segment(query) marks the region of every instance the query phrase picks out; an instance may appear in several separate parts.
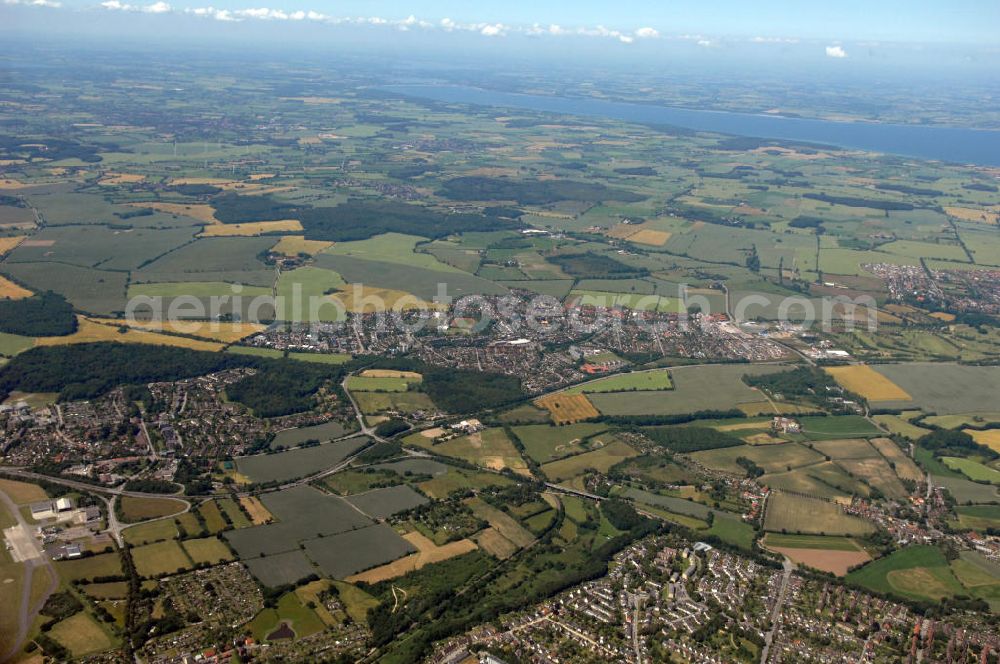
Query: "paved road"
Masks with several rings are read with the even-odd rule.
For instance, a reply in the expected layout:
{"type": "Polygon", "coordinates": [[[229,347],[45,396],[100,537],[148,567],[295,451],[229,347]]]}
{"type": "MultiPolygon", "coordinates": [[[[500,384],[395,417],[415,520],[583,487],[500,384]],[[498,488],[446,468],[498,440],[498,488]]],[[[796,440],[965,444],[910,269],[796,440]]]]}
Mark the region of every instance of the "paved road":
{"type": "MultiPolygon", "coordinates": [[[[13,658],[26,638],[35,617],[50,595],[57,589],[58,577],[52,567],[52,563],[35,538],[31,536],[30,543],[35,551],[35,556],[23,562],[25,566],[21,599],[18,608],[18,633],[12,643],[8,644],[6,650],[0,650],[0,662],[5,662],[13,658]],[[30,606],[33,577],[37,569],[49,575],[49,585],[38,601],[37,606],[30,606]]],[[[17,521],[19,527],[30,533],[32,528],[26,521],[14,501],[5,493],[0,490],[0,499],[5,505],[17,521]]],[[[2,610],[9,610],[9,598],[2,610]]]]}
{"type": "Polygon", "coordinates": [[[782,608],[783,610],[788,585],[791,575],[795,568],[794,563],[786,557],[783,563],[783,572],[778,594],[771,616],[771,622],[769,631],[765,635],[765,644],[761,654],[760,664],[767,664],[770,649],[774,635],[777,630],[780,623],[782,608]]]}

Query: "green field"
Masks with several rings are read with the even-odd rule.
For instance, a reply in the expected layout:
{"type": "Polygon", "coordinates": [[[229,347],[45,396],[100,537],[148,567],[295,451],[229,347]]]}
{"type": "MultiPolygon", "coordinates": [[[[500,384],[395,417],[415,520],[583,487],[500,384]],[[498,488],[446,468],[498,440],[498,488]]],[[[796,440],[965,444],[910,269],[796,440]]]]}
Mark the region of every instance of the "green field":
{"type": "Polygon", "coordinates": [[[214,565],[226,561],[233,560],[235,557],[224,542],[214,537],[207,537],[207,538],[187,540],[183,541],[182,545],[184,550],[195,565],[202,564],[207,564],[214,565]]]}
{"type": "Polygon", "coordinates": [[[815,549],[842,551],[858,551],[859,547],[854,541],[846,537],[803,535],[794,535],[775,533],[767,533],[766,544],[771,547],[790,548],[815,549]]]}
{"type": "Polygon", "coordinates": [[[253,482],[258,483],[288,480],[305,476],[336,465],[369,443],[369,439],[363,436],[306,448],[300,448],[276,453],[236,458],[237,469],[253,482]]]}
{"type": "Polygon", "coordinates": [[[958,520],[961,527],[979,530],[985,530],[989,528],[1000,529],[1000,505],[965,505],[956,507],[956,512],[958,515],[958,520]]]}
{"type": "Polygon", "coordinates": [[[266,608],[262,611],[249,623],[248,628],[258,642],[264,643],[268,640],[267,636],[276,631],[283,622],[295,633],[295,639],[305,638],[323,630],[324,626],[318,615],[311,609],[306,606],[294,592],[288,592],[280,597],[275,608],[266,608]]]}
{"type": "Polygon", "coordinates": [[[599,434],[604,433],[607,429],[605,425],[588,423],[579,423],[565,426],[543,425],[531,425],[515,427],[512,430],[524,447],[526,454],[541,464],[587,451],[585,445],[591,437],[600,438],[599,434]]]}
{"type": "Polygon", "coordinates": [[[803,433],[808,437],[814,440],[823,440],[829,438],[844,438],[858,436],[877,436],[882,432],[863,416],[847,415],[845,416],[806,416],[799,418],[803,433]]]}
{"type": "Polygon", "coordinates": [[[542,465],[541,469],[545,476],[554,482],[562,482],[581,474],[588,469],[594,469],[605,474],[613,466],[630,457],[638,455],[636,451],[623,442],[616,440],[605,446],[595,450],[542,465]]]}
{"type": "MultiPolygon", "coordinates": [[[[917,407],[941,415],[995,410],[996,406],[995,394],[1000,393],[1000,366],[973,366],[943,363],[928,363],[912,362],[903,364],[887,364],[873,365],[874,369],[881,373],[912,396],[912,401],[900,403],[901,407],[917,407]]],[[[895,402],[886,402],[886,406],[894,406],[895,402]]]]}
{"type": "Polygon", "coordinates": [[[767,503],[764,526],[769,532],[800,534],[831,535],[862,535],[876,530],[870,522],[851,515],[845,514],[839,505],[824,500],[775,491],[770,496],[767,503]]]}
{"type": "Polygon", "coordinates": [[[191,561],[185,552],[176,541],[171,540],[137,547],[132,550],[132,554],[137,572],[144,577],[155,577],[168,574],[172,574],[191,568],[191,561]]]}
{"type": "Polygon", "coordinates": [[[665,390],[672,389],[673,385],[669,371],[665,369],[660,370],[627,373],[619,374],[573,387],[565,391],[571,394],[665,390]]]}
{"type": "Polygon", "coordinates": [[[741,475],[745,475],[745,469],[736,462],[741,457],[749,459],[768,472],[786,472],[804,466],[810,466],[824,461],[821,454],[798,443],[784,443],[780,444],[753,446],[746,445],[695,452],[690,455],[695,460],[710,468],[741,475]]]}
{"type": "Polygon", "coordinates": [[[393,377],[380,377],[360,376],[352,375],[347,378],[346,387],[353,392],[404,392],[408,390],[410,383],[419,382],[412,379],[393,377]]]}
{"type": "Polygon", "coordinates": [[[847,582],[880,593],[897,595],[907,599],[924,600],[938,600],[944,597],[964,593],[964,588],[952,573],[944,556],[938,548],[931,546],[912,546],[899,550],[886,557],[872,562],[848,574],[846,578],[847,582]]]}
{"type": "Polygon", "coordinates": [[[711,409],[726,410],[744,403],[763,401],[761,394],[744,384],[740,378],[745,374],[761,374],[782,371],[785,367],[771,365],[765,366],[743,365],[712,365],[714,366],[676,367],[671,370],[674,389],[665,391],[602,393],[593,394],[588,397],[603,415],[641,415],[648,414],[661,415],[682,414],[711,409]]]}
{"type": "Polygon", "coordinates": [[[961,473],[974,481],[988,482],[992,484],[1000,484],[1000,472],[994,469],[972,460],[963,458],[951,457],[941,457],[942,462],[948,467],[961,473]]]}

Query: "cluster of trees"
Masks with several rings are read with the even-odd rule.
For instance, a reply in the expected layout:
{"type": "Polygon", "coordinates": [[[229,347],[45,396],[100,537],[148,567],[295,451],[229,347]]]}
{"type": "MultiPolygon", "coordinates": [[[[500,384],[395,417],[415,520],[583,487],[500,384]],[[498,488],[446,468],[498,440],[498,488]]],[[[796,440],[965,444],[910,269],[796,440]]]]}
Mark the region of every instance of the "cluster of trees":
{"type": "Polygon", "coordinates": [[[988,460],[996,459],[1000,454],[988,447],[977,443],[971,435],[959,430],[938,429],[931,432],[918,439],[917,443],[922,447],[931,451],[936,457],[949,456],[963,457],[973,455],[983,457],[988,460]]]}
{"type": "Polygon", "coordinates": [[[56,161],[75,158],[88,163],[100,162],[103,158],[98,154],[99,150],[115,151],[119,146],[112,144],[108,144],[101,146],[83,144],[75,140],[47,137],[27,138],[23,136],[0,135],[0,152],[5,158],[34,160],[41,159],[56,161]]]}
{"type": "Polygon", "coordinates": [[[62,336],[73,334],[78,328],[72,305],[61,295],[51,291],[47,291],[31,297],[18,300],[0,299],[0,332],[28,336],[62,336]]]}
{"type": "Polygon", "coordinates": [[[564,254],[547,257],[548,261],[557,265],[570,276],[600,278],[639,277],[648,275],[648,270],[627,265],[606,255],[591,252],[575,254],[564,254]]]}
{"type": "Polygon", "coordinates": [[[831,390],[839,392],[840,388],[832,377],[821,369],[809,366],[775,373],[754,375],[746,374],[741,378],[748,386],[761,389],[771,395],[780,394],[785,398],[795,398],[811,400],[819,399],[826,396],[831,390]]]}
{"type": "Polygon", "coordinates": [[[736,458],[735,462],[745,470],[748,478],[757,478],[765,474],[765,470],[748,457],[740,456],[736,458]]]}
{"type": "Polygon", "coordinates": [[[713,449],[718,449],[738,446],[743,444],[741,440],[725,432],[706,427],[688,426],[669,426],[665,427],[652,427],[644,428],[640,431],[656,444],[667,448],[675,452],[685,453],[713,449]]]}
{"type": "Polygon", "coordinates": [[[254,367],[258,372],[228,387],[226,396],[249,407],[259,417],[272,417],[310,410],[315,402],[314,396],[319,388],[341,376],[344,367],[203,351],[163,346],[100,342],[90,344],[38,347],[20,354],[0,369],[0,395],[7,396],[12,390],[58,393],[63,401],[97,397],[120,385],[140,385],[152,382],[178,380],[239,367],[254,367]]]}
{"type": "Polygon", "coordinates": [[[831,204],[843,205],[850,207],[864,207],[887,211],[907,211],[915,209],[912,204],[895,201],[890,201],[849,196],[833,196],[825,194],[821,194],[805,193],[803,197],[831,204]]]}
{"type": "Polygon", "coordinates": [[[216,218],[225,223],[242,223],[293,218],[302,222],[306,239],[343,242],[364,239],[384,233],[393,232],[436,238],[463,232],[499,230],[517,228],[517,222],[505,215],[452,214],[424,206],[388,200],[352,200],[334,207],[296,206],[278,201],[268,196],[243,196],[227,192],[212,199],[216,218]]]}
{"type": "Polygon", "coordinates": [[[378,424],[375,428],[376,435],[387,438],[410,429],[410,425],[404,420],[396,418],[391,418],[378,424]]]}
{"type": "Polygon", "coordinates": [[[565,180],[517,180],[471,176],[463,176],[446,181],[438,193],[453,200],[464,201],[507,200],[516,202],[520,205],[542,205],[570,200],[594,203],[609,200],[625,202],[635,202],[644,200],[645,196],[626,190],[608,187],[600,183],[565,180]]]}

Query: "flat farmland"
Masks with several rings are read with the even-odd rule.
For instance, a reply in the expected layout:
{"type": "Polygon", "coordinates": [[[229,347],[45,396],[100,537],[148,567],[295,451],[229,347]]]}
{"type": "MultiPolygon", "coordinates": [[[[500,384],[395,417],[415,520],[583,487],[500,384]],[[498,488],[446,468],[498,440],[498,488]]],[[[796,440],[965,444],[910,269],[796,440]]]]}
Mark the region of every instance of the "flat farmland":
{"type": "Polygon", "coordinates": [[[542,464],[575,454],[585,452],[587,448],[583,445],[587,438],[606,432],[606,426],[601,424],[581,423],[570,425],[559,426],[545,425],[531,425],[515,427],[512,430],[524,447],[527,454],[537,462],[542,464]]]}
{"type": "Polygon", "coordinates": [[[494,470],[510,469],[522,474],[529,474],[527,464],[502,428],[491,428],[469,435],[456,438],[435,444],[418,433],[406,438],[406,442],[423,447],[438,454],[459,458],[476,465],[494,470]]]}
{"type": "Polygon", "coordinates": [[[853,438],[878,435],[882,432],[865,418],[857,415],[839,415],[837,416],[805,416],[798,418],[802,428],[802,433],[812,440],[821,440],[835,438],[853,438]]]}
{"type": "Polygon", "coordinates": [[[329,441],[343,436],[348,432],[343,422],[331,421],[322,424],[283,430],[277,433],[270,446],[273,450],[282,447],[295,447],[308,440],[317,440],[321,442],[329,441]]]}
{"type": "Polygon", "coordinates": [[[601,448],[545,464],[540,468],[547,478],[555,482],[561,482],[581,474],[587,469],[592,468],[605,473],[613,466],[628,458],[639,455],[635,450],[623,442],[616,440],[601,448]]]}
{"type": "Polygon", "coordinates": [[[890,400],[881,405],[888,407],[918,407],[941,415],[996,410],[996,394],[1000,393],[1000,366],[976,366],[945,363],[878,364],[875,369],[912,396],[912,402],[897,403],[890,400]]]}
{"type": "Polygon", "coordinates": [[[61,578],[68,581],[84,579],[91,579],[104,576],[117,576],[122,574],[121,562],[118,553],[106,553],[90,557],[56,562],[55,567],[61,578]]]}
{"type": "Polygon", "coordinates": [[[94,269],[68,264],[43,262],[33,263],[5,263],[0,266],[1,272],[37,292],[51,290],[62,294],[79,310],[102,315],[109,315],[125,310],[126,290],[129,275],[125,272],[94,269]]]}
{"type": "Polygon", "coordinates": [[[316,266],[333,270],[341,274],[348,283],[364,284],[366,286],[411,293],[419,298],[427,300],[437,295],[439,283],[447,283],[449,294],[454,297],[477,294],[490,295],[498,295],[506,293],[507,289],[493,282],[456,270],[447,272],[441,270],[381,261],[364,259],[353,256],[324,254],[316,256],[316,266]]]}
{"type": "Polygon", "coordinates": [[[819,463],[825,460],[822,455],[798,443],[779,444],[755,446],[747,445],[694,452],[690,454],[693,459],[709,468],[743,475],[746,471],[735,461],[739,457],[748,458],[767,472],[779,472],[819,463]]]}
{"type": "Polygon", "coordinates": [[[380,524],[327,537],[305,541],[305,550],[307,554],[325,574],[333,578],[342,579],[362,571],[388,563],[416,551],[416,547],[396,533],[393,529],[380,524]]]}
{"type": "Polygon", "coordinates": [[[255,483],[282,481],[303,477],[338,464],[368,444],[370,440],[362,435],[355,438],[276,453],[236,458],[237,469],[255,483]]]}
{"type": "Polygon", "coordinates": [[[519,548],[523,548],[534,542],[535,538],[531,533],[522,527],[519,522],[508,514],[477,498],[470,498],[466,502],[476,516],[487,521],[499,534],[519,548]]]}
{"type": "Polygon", "coordinates": [[[874,527],[867,521],[844,513],[842,508],[837,504],[814,498],[774,491],[768,500],[764,526],[766,530],[774,532],[786,532],[796,534],[863,535],[874,531],[874,527]]]}
{"type": "Polygon", "coordinates": [[[989,528],[1000,528],[1000,505],[969,505],[956,507],[959,524],[964,528],[968,528],[983,531],[989,528]]]}
{"type": "Polygon", "coordinates": [[[409,384],[413,382],[419,382],[419,380],[397,377],[353,376],[348,376],[346,383],[346,387],[353,392],[359,391],[370,392],[406,392],[409,388],[409,384]]]}
{"type": "Polygon", "coordinates": [[[568,389],[564,392],[569,394],[646,391],[667,390],[672,389],[673,385],[668,369],[659,369],[657,370],[623,373],[578,385],[568,389]]]}
{"type": "Polygon", "coordinates": [[[373,490],[347,498],[348,502],[367,515],[375,519],[383,519],[398,513],[409,510],[429,502],[426,498],[409,487],[404,485],[395,487],[383,488],[373,490]]]}
{"type": "Polygon", "coordinates": [[[268,556],[297,548],[300,541],[318,537],[324,537],[346,531],[371,525],[370,520],[341,498],[329,495],[309,486],[300,486],[287,490],[265,494],[260,500],[275,519],[274,523],[224,532],[224,536],[244,561],[258,556],[262,553],[268,556]]]}
{"type": "Polygon", "coordinates": [[[888,556],[875,561],[847,575],[847,581],[880,593],[897,595],[909,599],[937,601],[945,597],[964,592],[964,588],[953,575],[943,554],[936,546],[911,546],[894,552],[888,556]]]}
{"type": "Polygon", "coordinates": [[[16,263],[33,262],[57,262],[107,270],[132,270],[193,240],[193,230],[189,228],[167,228],[163,229],[143,228],[120,229],[97,225],[83,226],[70,226],[48,227],[33,235],[30,243],[23,243],[8,255],[7,261],[16,263]]]}
{"type": "Polygon", "coordinates": [[[599,416],[600,414],[588,397],[582,394],[571,395],[562,393],[557,393],[537,399],[534,403],[537,407],[548,410],[553,421],[557,424],[570,424],[599,416]]]}
{"type": "Polygon", "coordinates": [[[844,577],[852,567],[863,564],[871,560],[870,555],[848,538],[815,536],[785,535],[769,533],[764,542],[766,548],[786,556],[794,562],[844,577]]]}
{"type": "Polygon", "coordinates": [[[186,540],[182,542],[183,549],[187,554],[195,565],[203,563],[213,565],[226,561],[233,560],[235,557],[226,544],[217,538],[212,537],[198,539],[186,540]]]}
{"type": "Polygon", "coordinates": [[[908,401],[912,399],[909,393],[894,383],[889,378],[866,365],[850,365],[837,367],[828,367],[824,370],[829,374],[846,390],[858,394],[871,401],[908,401]]]}
{"type": "Polygon", "coordinates": [[[74,657],[81,657],[93,653],[101,652],[112,647],[113,643],[107,633],[94,619],[88,612],[82,611],[54,625],[49,632],[48,635],[72,653],[74,657]]]}
{"type": "Polygon", "coordinates": [[[835,462],[848,473],[880,491],[887,497],[897,499],[905,498],[908,493],[886,460],[881,455],[870,458],[862,458],[840,459],[835,462]]]}
{"type": "Polygon", "coordinates": [[[171,346],[214,352],[222,349],[224,344],[184,337],[162,334],[135,329],[122,328],[116,325],[101,323],[96,319],[78,318],[78,329],[72,334],[63,336],[41,337],[35,340],[36,346],[48,346],[91,343],[104,341],[171,346]]]}
{"type": "Polygon", "coordinates": [[[874,438],[870,442],[884,458],[892,464],[896,475],[901,479],[919,482],[924,478],[923,474],[914,462],[895,442],[888,438],[874,438]]]}
{"type": "Polygon", "coordinates": [[[15,283],[4,277],[0,277],[0,298],[16,300],[30,297],[33,293],[29,290],[15,283]]]}
{"type": "Polygon", "coordinates": [[[181,512],[187,508],[187,502],[178,499],[147,497],[140,498],[128,496],[121,496],[120,501],[121,520],[128,522],[134,522],[163,517],[181,512]]]}
{"type": "Polygon", "coordinates": [[[264,585],[272,588],[296,582],[318,572],[317,570],[301,550],[296,549],[291,551],[265,557],[257,557],[244,560],[251,574],[264,585]]]}
{"type": "Polygon", "coordinates": [[[172,574],[191,567],[191,561],[177,541],[170,540],[137,547],[132,550],[132,555],[135,562],[136,569],[140,576],[147,577],[154,577],[167,574],[172,574]]]}
{"type": "Polygon", "coordinates": [[[872,458],[878,456],[877,451],[864,439],[833,439],[817,442],[812,444],[812,448],[824,455],[830,457],[835,460],[846,459],[872,458]]]}
{"type": "Polygon", "coordinates": [[[159,520],[145,523],[130,527],[122,531],[123,538],[128,543],[134,546],[175,538],[178,534],[177,526],[174,519],[161,519],[159,520]]]}
{"type": "Polygon", "coordinates": [[[981,482],[988,482],[992,484],[1000,484],[1000,471],[969,459],[953,457],[941,457],[942,462],[948,467],[952,469],[960,472],[971,480],[981,482]]]}
{"type": "Polygon", "coordinates": [[[964,432],[972,436],[975,441],[979,444],[988,447],[996,452],[1000,453],[1000,429],[977,430],[975,429],[964,429],[964,432]]]}
{"type": "Polygon", "coordinates": [[[832,462],[824,462],[782,472],[768,473],[760,477],[759,481],[768,488],[810,495],[831,500],[847,499],[854,495],[867,497],[871,490],[863,483],[847,474],[841,467],[832,462]]]}
{"type": "Polygon", "coordinates": [[[364,415],[374,415],[391,410],[397,410],[404,413],[411,413],[421,410],[427,411],[437,409],[428,395],[422,392],[382,393],[370,392],[358,392],[353,395],[364,415]]]}
{"type": "Polygon", "coordinates": [[[477,548],[476,543],[468,539],[459,540],[439,546],[418,532],[412,532],[402,537],[417,548],[417,552],[403,557],[388,564],[373,568],[361,573],[349,577],[345,580],[352,583],[361,581],[372,584],[399,577],[421,568],[428,564],[440,562],[472,551],[477,548]]]}
{"type": "Polygon", "coordinates": [[[930,432],[930,430],[913,424],[899,416],[886,414],[873,415],[874,421],[888,430],[891,434],[901,435],[912,440],[915,440],[930,432]]]}
{"type": "Polygon", "coordinates": [[[705,366],[676,367],[670,370],[675,389],[660,391],[640,392],[596,393],[588,396],[600,412],[607,415],[662,415],[683,414],[710,409],[726,410],[743,404],[762,400],[761,393],[742,382],[741,377],[746,374],[756,375],[772,373],[788,369],[779,365],[709,365],[705,366]]]}

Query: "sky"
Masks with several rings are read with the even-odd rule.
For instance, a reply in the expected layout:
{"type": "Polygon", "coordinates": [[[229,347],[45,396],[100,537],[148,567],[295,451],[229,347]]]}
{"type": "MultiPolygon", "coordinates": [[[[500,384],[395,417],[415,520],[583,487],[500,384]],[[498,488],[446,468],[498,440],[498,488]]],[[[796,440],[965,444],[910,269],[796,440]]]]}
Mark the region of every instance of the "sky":
{"type": "Polygon", "coordinates": [[[623,48],[702,51],[707,56],[728,52],[733,59],[764,54],[790,59],[802,57],[841,62],[846,69],[859,61],[938,64],[946,61],[1000,64],[1000,0],[747,0],[499,0],[410,0],[0,0],[0,29],[1,33],[94,36],[121,34],[136,38],[153,37],[244,39],[338,43],[367,42],[368,46],[446,48],[451,44],[459,48],[523,53],[558,49],[613,55],[623,48]]]}

